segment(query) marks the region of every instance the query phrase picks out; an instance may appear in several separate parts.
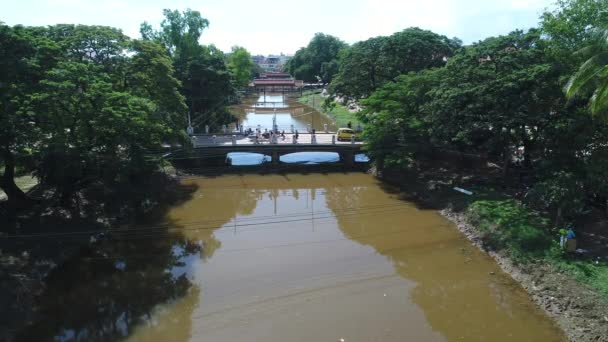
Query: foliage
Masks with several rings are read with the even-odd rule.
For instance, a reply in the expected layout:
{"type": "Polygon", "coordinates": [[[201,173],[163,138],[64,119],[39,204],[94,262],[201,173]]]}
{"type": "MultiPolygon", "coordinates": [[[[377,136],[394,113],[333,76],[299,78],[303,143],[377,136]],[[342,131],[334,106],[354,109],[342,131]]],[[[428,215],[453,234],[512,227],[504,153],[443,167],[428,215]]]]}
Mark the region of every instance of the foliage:
{"type": "Polygon", "coordinates": [[[566,95],[570,98],[590,88],[594,89],[590,101],[591,114],[601,116],[604,121],[608,122],[608,29],[598,30],[594,33],[593,39],[588,46],[576,52],[588,59],[582,64],[576,73],[570,79],[565,88],[566,95]]]}
{"type": "Polygon", "coordinates": [[[342,51],[340,55],[338,72],[331,84],[330,91],[335,94],[351,99],[358,99],[366,97],[388,82],[392,81],[399,75],[415,71],[442,66],[449,57],[460,47],[461,43],[458,39],[451,39],[420,28],[410,28],[386,37],[371,38],[365,41],[356,43],[349,48],[342,51]]]}
{"type": "Polygon", "coordinates": [[[3,150],[2,163],[6,166],[2,187],[10,197],[21,197],[10,187],[16,166],[26,167],[28,171],[32,169],[43,183],[57,188],[67,206],[73,194],[93,182],[99,181],[109,186],[125,178],[152,171],[157,167],[150,154],[157,152],[163,143],[184,142],[185,110],[184,98],[179,92],[180,83],[175,77],[171,60],[164,48],[154,42],[132,41],[116,29],[100,26],[58,25],[44,28],[1,27],[4,44],[13,44],[2,51],[13,51],[2,56],[5,81],[0,84],[8,86],[2,97],[4,125],[13,129],[0,133],[3,150]]]}
{"type": "Polygon", "coordinates": [[[202,33],[209,25],[209,21],[201,16],[200,12],[187,9],[181,13],[176,10],[163,9],[163,14],[165,18],[161,23],[161,29],[156,32],[148,22],[141,23],[140,32],[144,40],[156,40],[161,42],[168,50],[172,57],[176,60],[184,61],[191,57],[199,51],[199,39],[202,33]]]}
{"type": "Polygon", "coordinates": [[[24,167],[31,168],[33,159],[36,157],[38,140],[41,134],[39,119],[35,112],[27,109],[30,94],[38,89],[46,71],[54,66],[58,58],[59,46],[54,42],[41,35],[36,34],[35,30],[19,26],[11,27],[0,24],[0,128],[0,163],[4,168],[0,183],[0,187],[7,194],[8,200],[12,202],[25,200],[25,194],[14,183],[15,171],[18,167],[24,167]]]}
{"type": "Polygon", "coordinates": [[[426,70],[421,72],[399,76],[395,82],[388,83],[361,102],[365,109],[358,114],[362,121],[367,124],[364,134],[367,142],[367,147],[372,157],[386,158],[389,164],[399,164],[398,160],[405,157],[407,163],[412,160],[413,154],[424,146],[428,146],[429,139],[425,108],[425,104],[430,100],[429,91],[438,84],[441,70],[426,70]]]}
{"type": "Polygon", "coordinates": [[[505,249],[518,261],[528,261],[543,256],[551,244],[551,239],[547,233],[548,221],[523,206],[515,200],[503,200],[499,201],[477,201],[470,205],[468,209],[469,220],[482,232],[484,242],[496,249],[505,249]]]}
{"type": "Polygon", "coordinates": [[[254,72],[254,64],[250,54],[244,47],[234,46],[228,58],[228,67],[233,78],[234,83],[237,88],[243,88],[247,86],[251,80],[254,72]]]}
{"type": "Polygon", "coordinates": [[[503,200],[501,201],[477,201],[471,204],[468,209],[468,218],[470,222],[479,228],[485,243],[494,248],[506,250],[515,261],[522,263],[536,262],[540,260],[545,261],[582,282],[596,289],[604,296],[608,297],[608,265],[601,261],[569,255],[561,248],[558,242],[558,233],[554,233],[548,230],[548,221],[515,200],[503,200]]]}
{"type": "Polygon", "coordinates": [[[537,183],[527,194],[529,201],[536,204],[536,206],[545,209],[555,209],[557,216],[555,222],[561,222],[562,215],[571,219],[582,213],[585,206],[585,195],[582,181],[580,177],[576,177],[573,173],[559,171],[552,174],[544,180],[537,183]]]}
{"type": "Polygon", "coordinates": [[[146,22],[142,23],[140,30],[143,40],[156,42],[164,46],[172,59],[177,79],[181,82],[181,93],[185,96],[193,127],[202,129],[206,124],[215,129],[234,120],[226,108],[233,101],[235,93],[231,75],[226,64],[224,54],[213,45],[206,46],[199,44],[199,40],[204,30],[209,24],[208,20],[202,17],[200,12],[188,9],[182,12],[165,9],[163,13],[165,18],[161,23],[160,30],[155,30],[146,22]]]}
{"type": "Polygon", "coordinates": [[[557,74],[543,53],[543,42],[537,29],[526,32],[516,31],[506,36],[489,38],[470,47],[461,49],[448,63],[443,72],[442,83],[432,91],[432,99],[429,104],[432,136],[434,143],[441,146],[456,146],[459,150],[485,153],[506,160],[512,155],[511,146],[523,146],[529,152],[549,120],[549,116],[561,96],[557,74]]]}
{"type": "Polygon", "coordinates": [[[306,82],[315,83],[320,82],[326,84],[330,83],[338,69],[338,55],[341,50],[347,47],[347,44],[333,36],[317,32],[307,46],[302,48],[297,51],[293,58],[289,60],[285,67],[286,71],[292,74],[295,78],[304,80],[306,82]]]}
{"type": "Polygon", "coordinates": [[[557,0],[555,4],[555,10],[543,13],[541,25],[542,30],[549,40],[552,52],[562,55],[562,58],[570,59],[572,52],[580,49],[586,45],[591,32],[605,25],[608,19],[608,0],[557,0]]]}

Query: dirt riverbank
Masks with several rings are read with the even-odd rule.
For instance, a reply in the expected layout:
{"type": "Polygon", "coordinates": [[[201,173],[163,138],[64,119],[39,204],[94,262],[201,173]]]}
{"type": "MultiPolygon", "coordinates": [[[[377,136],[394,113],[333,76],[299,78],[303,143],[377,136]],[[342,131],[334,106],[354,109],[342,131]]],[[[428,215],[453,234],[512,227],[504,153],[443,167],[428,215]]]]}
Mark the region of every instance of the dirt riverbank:
{"type": "Polygon", "coordinates": [[[406,175],[389,170],[379,173],[372,169],[371,172],[383,181],[400,188],[406,195],[407,200],[413,201],[422,207],[436,209],[445,217],[454,223],[457,228],[476,246],[491,256],[504,271],[512,276],[529,294],[532,300],[549,315],[553,318],[571,341],[608,341],[608,301],[599,294],[546,262],[540,261],[531,264],[517,265],[505,252],[492,250],[483,243],[480,232],[468,222],[464,205],[459,195],[454,196],[449,191],[455,185],[463,186],[484,183],[480,176],[455,174],[443,169],[435,175],[431,172],[406,175]]]}

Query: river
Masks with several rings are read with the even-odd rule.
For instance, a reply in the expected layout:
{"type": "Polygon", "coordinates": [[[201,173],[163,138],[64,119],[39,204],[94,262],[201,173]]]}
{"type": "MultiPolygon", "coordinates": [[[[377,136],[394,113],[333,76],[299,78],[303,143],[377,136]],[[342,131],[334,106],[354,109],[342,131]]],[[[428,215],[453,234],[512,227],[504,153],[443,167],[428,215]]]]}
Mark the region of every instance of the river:
{"type": "Polygon", "coordinates": [[[421,209],[401,199],[398,192],[364,173],[329,173],[323,174],[252,175],[185,178],[182,185],[189,195],[182,203],[167,209],[162,222],[141,226],[119,240],[98,245],[53,273],[40,303],[46,318],[21,335],[22,340],[39,340],[54,337],[56,341],[125,339],[132,341],[498,341],[560,341],[565,339],[553,322],[535,306],[522,288],[499,268],[493,260],[475,247],[448,221],[434,211],[421,209]]]}
{"type": "Polygon", "coordinates": [[[311,107],[300,103],[294,97],[277,93],[268,93],[268,94],[245,98],[242,103],[231,107],[231,111],[237,118],[244,129],[250,128],[254,130],[259,127],[263,131],[266,129],[271,130],[273,126],[273,118],[276,114],[276,125],[279,131],[291,132],[291,127],[300,132],[306,132],[309,128],[313,128],[320,132],[327,126],[328,130],[335,132],[338,128],[330,118],[316,110],[320,104],[316,104],[310,103],[311,107]]]}

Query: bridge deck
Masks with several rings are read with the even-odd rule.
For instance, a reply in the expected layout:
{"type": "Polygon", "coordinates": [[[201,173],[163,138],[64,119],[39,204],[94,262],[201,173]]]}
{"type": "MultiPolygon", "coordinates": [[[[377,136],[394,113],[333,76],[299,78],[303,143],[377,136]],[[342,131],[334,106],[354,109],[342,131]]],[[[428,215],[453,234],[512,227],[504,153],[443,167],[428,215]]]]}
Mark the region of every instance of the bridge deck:
{"type": "MultiPolygon", "coordinates": [[[[195,147],[215,146],[222,145],[232,145],[232,135],[217,135],[213,144],[213,135],[201,135],[193,137],[195,147]]],[[[280,136],[278,139],[276,144],[271,144],[269,139],[260,139],[259,141],[261,145],[294,145],[292,141],[292,133],[287,134],[286,132],[284,141],[280,136]]],[[[316,133],[317,145],[332,145],[332,136],[335,134],[329,133],[316,133]]],[[[241,135],[236,135],[236,146],[257,146],[251,138],[241,135]]],[[[311,140],[311,134],[306,133],[302,134],[299,134],[297,146],[312,145],[311,140]]],[[[351,141],[337,141],[337,138],[334,145],[351,145],[351,141]]],[[[362,141],[355,141],[354,145],[362,145],[362,141]]]]}

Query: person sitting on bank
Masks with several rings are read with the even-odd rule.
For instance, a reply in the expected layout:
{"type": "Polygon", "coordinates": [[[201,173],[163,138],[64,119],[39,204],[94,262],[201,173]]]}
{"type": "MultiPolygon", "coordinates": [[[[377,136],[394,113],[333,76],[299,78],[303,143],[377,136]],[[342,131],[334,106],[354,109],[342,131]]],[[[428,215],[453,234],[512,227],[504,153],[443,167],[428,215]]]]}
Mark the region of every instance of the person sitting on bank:
{"type": "Polygon", "coordinates": [[[560,246],[568,252],[574,252],[576,249],[576,245],[577,243],[575,234],[572,227],[571,227],[566,231],[562,229],[561,232],[560,242],[560,246]]]}

